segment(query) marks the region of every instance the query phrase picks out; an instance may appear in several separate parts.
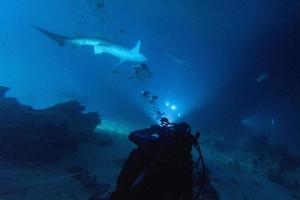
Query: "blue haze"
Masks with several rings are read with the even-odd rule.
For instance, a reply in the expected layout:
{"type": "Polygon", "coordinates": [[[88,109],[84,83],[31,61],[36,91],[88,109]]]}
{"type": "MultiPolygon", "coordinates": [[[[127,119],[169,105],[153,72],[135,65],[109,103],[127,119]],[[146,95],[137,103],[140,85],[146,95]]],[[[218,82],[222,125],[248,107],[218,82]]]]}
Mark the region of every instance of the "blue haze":
{"type": "MultiPolygon", "coordinates": [[[[300,30],[299,1],[293,0],[284,1],[256,0],[208,1],[190,0],[106,0],[104,8],[98,10],[94,0],[20,0],[16,1],[2,0],[0,6],[0,22],[1,26],[0,37],[0,84],[11,88],[9,95],[17,97],[22,103],[31,105],[36,108],[42,108],[77,97],[90,111],[98,111],[103,118],[123,123],[132,128],[148,125],[155,122],[151,108],[140,99],[139,94],[142,90],[148,90],[159,96],[160,107],[164,108],[166,100],[172,102],[182,115],[178,120],[189,119],[196,128],[206,127],[226,133],[233,132],[246,125],[265,126],[260,123],[255,123],[255,116],[266,116],[263,120],[270,124],[273,119],[275,125],[270,128],[268,134],[275,134],[277,139],[285,137],[287,143],[294,141],[294,146],[300,145],[293,139],[286,139],[286,135],[299,140],[299,93],[300,45],[300,30]],[[142,41],[141,51],[149,58],[147,62],[153,73],[153,81],[134,81],[127,78],[130,74],[132,63],[117,64],[120,60],[108,55],[94,55],[92,49],[87,47],[73,48],[69,46],[62,48],[32,28],[33,24],[58,34],[73,36],[79,35],[92,36],[104,36],[121,43],[126,47],[133,48],[138,40],[142,41]],[[270,78],[260,84],[255,80],[262,73],[270,73],[270,78]],[[167,55],[171,55],[186,62],[185,64],[179,63],[167,55]],[[118,75],[111,74],[113,70],[119,71],[118,75]],[[250,119],[251,123],[244,123],[250,119]]],[[[258,135],[264,127],[254,127],[258,135]]]]}

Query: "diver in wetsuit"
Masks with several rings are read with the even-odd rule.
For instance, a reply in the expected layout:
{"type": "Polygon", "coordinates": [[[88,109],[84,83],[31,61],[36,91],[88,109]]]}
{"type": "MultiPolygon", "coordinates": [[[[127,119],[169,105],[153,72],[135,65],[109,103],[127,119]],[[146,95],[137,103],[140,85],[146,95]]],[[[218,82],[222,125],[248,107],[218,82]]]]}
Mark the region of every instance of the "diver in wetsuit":
{"type": "Polygon", "coordinates": [[[185,200],[192,200],[193,180],[193,169],[191,151],[195,139],[191,132],[189,125],[185,123],[181,123],[170,127],[168,122],[164,121],[162,126],[153,126],[149,128],[132,132],[129,136],[130,141],[136,144],[137,148],[133,150],[124,165],[118,178],[116,188],[110,200],[185,200]]]}
{"type": "Polygon", "coordinates": [[[150,80],[152,78],[152,74],[150,70],[150,67],[146,64],[137,64],[132,66],[132,74],[127,78],[132,79],[138,79],[143,80],[141,79],[150,80]]]}

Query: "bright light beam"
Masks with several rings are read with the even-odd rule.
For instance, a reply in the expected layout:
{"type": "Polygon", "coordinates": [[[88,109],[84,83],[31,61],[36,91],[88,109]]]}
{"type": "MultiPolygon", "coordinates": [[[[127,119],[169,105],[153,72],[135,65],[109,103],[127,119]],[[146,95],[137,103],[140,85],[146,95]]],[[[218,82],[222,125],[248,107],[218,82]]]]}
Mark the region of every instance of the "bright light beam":
{"type": "Polygon", "coordinates": [[[175,111],[176,109],[177,111],[177,107],[174,105],[172,105],[171,108],[171,110],[175,111]]]}

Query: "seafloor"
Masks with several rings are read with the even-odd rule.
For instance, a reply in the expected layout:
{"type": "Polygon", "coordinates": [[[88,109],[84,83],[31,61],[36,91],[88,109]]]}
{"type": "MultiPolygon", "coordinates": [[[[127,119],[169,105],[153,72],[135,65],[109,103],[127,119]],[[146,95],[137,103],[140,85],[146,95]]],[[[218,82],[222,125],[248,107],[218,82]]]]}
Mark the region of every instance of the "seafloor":
{"type": "MultiPolygon", "coordinates": [[[[82,184],[67,173],[66,170],[72,166],[81,166],[97,177],[100,182],[113,184],[117,176],[120,169],[122,159],[126,158],[132,147],[125,137],[117,136],[113,138],[113,145],[105,146],[100,146],[96,144],[81,144],[79,151],[71,156],[53,165],[41,166],[17,164],[2,162],[1,165],[0,175],[1,185],[0,194],[1,200],[60,200],[87,200],[91,195],[90,191],[85,188],[82,184]]],[[[247,161],[247,155],[244,155],[240,152],[223,153],[208,145],[203,145],[204,153],[207,164],[212,173],[212,183],[217,190],[221,198],[225,200],[255,200],[279,200],[298,199],[297,194],[276,183],[269,181],[266,177],[252,170],[247,161]],[[238,169],[228,163],[229,159],[236,159],[240,160],[240,166],[238,169]]]]}
{"type": "MultiPolygon", "coordinates": [[[[93,194],[103,195],[112,189],[119,172],[124,161],[134,146],[128,141],[127,136],[112,132],[104,132],[100,129],[94,133],[90,133],[95,125],[101,121],[95,113],[81,113],[85,108],[74,102],[60,104],[44,110],[36,110],[18,103],[16,99],[4,97],[8,88],[0,88],[0,133],[2,147],[0,147],[1,158],[0,165],[0,200],[88,200],[93,194]],[[61,129],[63,134],[54,134],[50,132],[60,133],[61,129]],[[64,133],[69,134],[66,139],[64,133]],[[89,134],[94,134],[91,138],[89,134]]],[[[259,155],[253,152],[230,147],[235,141],[227,142],[221,134],[204,132],[201,139],[201,144],[206,163],[211,179],[211,184],[216,188],[221,200],[277,200],[300,199],[299,181],[300,177],[300,168],[293,164],[298,162],[297,158],[290,155],[283,149],[268,145],[262,140],[254,141],[269,148],[261,148],[260,151],[264,151],[266,155],[259,155]],[[281,167],[277,167],[280,163],[281,167]]],[[[207,195],[200,198],[204,200],[214,200],[207,195]]]]}

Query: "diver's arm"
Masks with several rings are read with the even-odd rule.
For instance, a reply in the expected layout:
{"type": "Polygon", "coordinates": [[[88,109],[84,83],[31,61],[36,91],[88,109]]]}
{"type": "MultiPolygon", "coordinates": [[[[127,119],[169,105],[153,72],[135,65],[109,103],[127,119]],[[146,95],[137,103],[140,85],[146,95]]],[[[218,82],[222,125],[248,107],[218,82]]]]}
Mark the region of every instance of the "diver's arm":
{"type": "Polygon", "coordinates": [[[158,129],[156,128],[151,127],[151,128],[139,130],[135,131],[131,133],[130,132],[129,139],[130,141],[139,146],[140,145],[146,142],[154,141],[152,142],[154,142],[158,140],[158,138],[151,135],[158,132],[158,129]]]}

